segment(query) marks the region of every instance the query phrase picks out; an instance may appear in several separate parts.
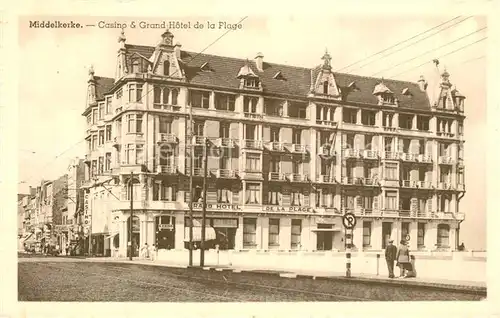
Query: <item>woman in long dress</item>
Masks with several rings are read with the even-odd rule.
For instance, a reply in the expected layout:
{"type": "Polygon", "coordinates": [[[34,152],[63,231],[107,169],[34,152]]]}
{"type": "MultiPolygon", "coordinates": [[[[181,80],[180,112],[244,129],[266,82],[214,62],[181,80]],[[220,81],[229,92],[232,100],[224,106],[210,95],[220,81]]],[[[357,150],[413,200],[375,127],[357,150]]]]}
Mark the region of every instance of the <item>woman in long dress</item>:
{"type": "Polygon", "coordinates": [[[397,261],[397,265],[400,269],[400,276],[398,277],[404,277],[405,275],[405,268],[407,268],[410,261],[409,250],[404,240],[400,240],[400,245],[397,252],[397,258],[396,256],[397,261]]]}

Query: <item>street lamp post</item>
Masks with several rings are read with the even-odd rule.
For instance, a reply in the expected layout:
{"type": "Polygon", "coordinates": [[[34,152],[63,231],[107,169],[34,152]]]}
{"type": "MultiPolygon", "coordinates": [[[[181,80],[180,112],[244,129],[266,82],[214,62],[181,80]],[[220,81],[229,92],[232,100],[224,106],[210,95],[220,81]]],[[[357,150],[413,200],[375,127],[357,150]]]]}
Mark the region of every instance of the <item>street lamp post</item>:
{"type": "Polygon", "coordinates": [[[204,167],[203,190],[203,196],[202,217],[201,240],[200,249],[201,247],[200,254],[200,267],[204,267],[205,245],[206,222],[206,218],[207,190],[207,185],[208,163],[208,151],[209,141],[206,137],[204,145],[204,167]]]}
{"type": "Polygon", "coordinates": [[[132,262],[133,258],[133,248],[132,244],[133,226],[133,172],[131,172],[130,177],[130,178],[127,183],[127,188],[129,188],[130,200],[130,208],[129,229],[129,237],[128,242],[130,254],[129,253],[129,258],[132,262]]]}

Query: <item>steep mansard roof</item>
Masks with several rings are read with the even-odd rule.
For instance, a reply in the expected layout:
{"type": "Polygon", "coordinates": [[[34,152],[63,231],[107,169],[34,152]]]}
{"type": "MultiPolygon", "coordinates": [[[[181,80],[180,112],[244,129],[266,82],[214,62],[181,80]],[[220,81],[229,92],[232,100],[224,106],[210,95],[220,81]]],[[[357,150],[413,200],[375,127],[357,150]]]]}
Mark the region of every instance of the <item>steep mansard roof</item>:
{"type": "MultiPolygon", "coordinates": [[[[240,81],[237,77],[242,67],[247,64],[260,79],[264,92],[286,95],[305,96],[309,94],[312,82],[314,83],[321,70],[321,65],[314,68],[307,68],[264,62],[262,71],[258,71],[254,62],[243,59],[183,51],[181,51],[181,65],[189,82],[195,84],[238,89],[240,85],[240,81]],[[206,62],[209,67],[209,71],[202,70],[201,68],[206,62]],[[279,77],[275,78],[279,72],[279,77]]],[[[342,93],[343,100],[349,102],[372,104],[378,104],[378,97],[373,94],[376,87],[383,82],[384,87],[390,90],[398,101],[400,108],[430,109],[430,103],[426,92],[421,91],[417,83],[387,79],[383,79],[350,74],[333,72],[336,83],[342,93]]],[[[127,64],[132,63],[130,58],[135,52],[149,59],[153,54],[155,48],[150,46],[132,45],[126,43],[127,57],[127,64]]],[[[97,98],[101,99],[104,92],[112,87],[114,80],[110,78],[97,77],[97,98]]],[[[126,66],[131,70],[131,65],[126,66]]]]}

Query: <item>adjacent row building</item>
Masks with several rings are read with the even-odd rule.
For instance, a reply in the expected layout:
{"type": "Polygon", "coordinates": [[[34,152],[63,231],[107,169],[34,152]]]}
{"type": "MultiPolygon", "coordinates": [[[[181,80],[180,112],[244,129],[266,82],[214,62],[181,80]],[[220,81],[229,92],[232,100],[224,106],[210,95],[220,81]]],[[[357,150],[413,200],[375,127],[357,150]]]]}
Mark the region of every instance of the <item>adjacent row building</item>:
{"type": "Polygon", "coordinates": [[[459,204],[465,192],[463,152],[464,136],[464,96],[453,86],[446,70],[440,70],[436,83],[432,88],[422,77],[416,83],[333,72],[329,53],[325,53],[319,66],[308,68],[269,63],[260,52],[251,60],[196,53],[182,50],[179,43],[174,44],[172,32],[165,31],[156,46],[128,45],[123,32],[119,38],[115,77],[98,77],[92,68],[89,73],[87,103],[85,110],[87,151],[85,158],[86,175],[83,212],[87,234],[91,233],[95,253],[124,257],[130,240],[137,254],[138,246],[156,244],[160,250],[184,250],[189,224],[189,202],[193,199],[195,239],[199,239],[203,177],[205,165],[207,169],[207,238],[217,238],[227,250],[343,250],[345,242],[341,216],[349,211],[358,216],[353,241],[356,249],[366,251],[384,249],[388,239],[407,239],[412,250],[456,249],[459,225],[465,218],[459,204]],[[133,189],[133,232],[129,239],[130,205],[129,183],[133,189]],[[192,199],[189,182],[191,172],[194,180],[192,199]],[[208,161],[204,160],[204,146],[208,149],[208,161]]]}

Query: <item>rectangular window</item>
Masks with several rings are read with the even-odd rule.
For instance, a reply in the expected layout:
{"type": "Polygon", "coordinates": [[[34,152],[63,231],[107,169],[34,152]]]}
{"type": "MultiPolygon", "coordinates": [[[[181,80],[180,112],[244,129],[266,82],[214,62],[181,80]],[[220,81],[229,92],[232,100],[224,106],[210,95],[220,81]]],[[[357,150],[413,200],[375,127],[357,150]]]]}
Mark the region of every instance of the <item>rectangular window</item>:
{"type": "Polygon", "coordinates": [[[302,223],[300,219],[292,219],[291,230],[291,249],[295,250],[301,248],[301,241],[302,223]]]}
{"type": "Polygon", "coordinates": [[[133,164],[134,162],[134,156],[133,158],[135,148],[134,145],[135,144],[127,144],[125,148],[125,164],[133,164]]]}
{"type": "Polygon", "coordinates": [[[403,129],[412,129],[413,116],[412,115],[400,114],[399,117],[399,127],[403,129]]]}
{"type": "Polygon", "coordinates": [[[217,189],[217,202],[220,203],[231,203],[232,201],[232,191],[229,186],[222,186],[217,189]]]}
{"type": "Polygon", "coordinates": [[[172,122],[171,122],[169,117],[164,116],[160,116],[159,119],[159,133],[165,133],[170,134],[172,131],[172,122]]]}
{"type": "Polygon", "coordinates": [[[244,98],[244,113],[257,113],[257,108],[258,98],[246,96],[244,98]]]}
{"type": "Polygon", "coordinates": [[[458,124],[458,135],[464,135],[464,126],[462,121],[459,121],[458,124]]]}
{"type": "Polygon", "coordinates": [[[111,169],[111,153],[106,153],[105,170],[106,171],[110,171],[111,169]]]}
{"type": "Polygon", "coordinates": [[[220,123],[219,130],[219,137],[222,138],[230,138],[230,124],[228,123],[220,123]]]}
{"type": "Polygon", "coordinates": [[[279,243],[280,223],[280,219],[269,219],[269,247],[272,248],[279,248],[280,244],[279,243]]]}
{"type": "Polygon", "coordinates": [[[133,102],[142,103],[142,96],[143,84],[128,84],[129,100],[129,102],[133,102]]]}
{"type": "Polygon", "coordinates": [[[386,163],[385,166],[385,179],[388,180],[399,180],[397,172],[398,164],[394,163],[386,163]]]}
{"type": "Polygon", "coordinates": [[[260,200],[260,185],[258,184],[249,183],[246,187],[246,204],[259,204],[260,200]]]}
{"type": "Polygon", "coordinates": [[[371,222],[363,222],[363,247],[370,247],[371,245],[371,222]]]}
{"type": "Polygon", "coordinates": [[[267,195],[268,195],[268,200],[267,204],[272,205],[280,205],[281,203],[281,188],[279,187],[271,187],[267,195]]]}
{"type": "Polygon", "coordinates": [[[142,133],[143,115],[139,115],[129,114],[130,115],[126,115],[127,125],[127,131],[130,133],[142,133]]]}
{"type": "Polygon", "coordinates": [[[143,154],[144,149],[144,145],[140,144],[136,145],[136,154],[135,163],[138,164],[143,164],[144,162],[144,152],[143,154]]]}
{"type": "Polygon", "coordinates": [[[106,125],[106,141],[110,141],[112,138],[112,126],[110,125],[106,125]]]}
{"type": "Polygon", "coordinates": [[[357,112],[358,110],[350,108],[344,108],[343,111],[343,122],[346,123],[356,124],[357,122],[357,112]]]}
{"type": "Polygon", "coordinates": [[[215,93],[215,108],[219,110],[232,111],[236,110],[235,109],[235,95],[215,93]]]}
{"type": "Polygon", "coordinates": [[[425,233],[425,223],[418,223],[417,238],[417,247],[419,248],[423,248],[425,245],[424,241],[425,233]]]}
{"type": "Polygon", "coordinates": [[[99,130],[98,134],[99,138],[99,146],[103,145],[104,143],[104,130],[99,130]]]}
{"type": "Polygon", "coordinates": [[[154,86],[153,91],[153,103],[156,104],[161,104],[162,90],[163,89],[157,86],[154,86]]]}
{"type": "Polygon", "coordinates": [[[302,189],[293,189],[291,192],[291,206],[303,206],[304,204],[304,194],[302,189]]]}
{"type": "Polygon", "coordinates": [[[204,122],[195,122],[193,125],[193,134],[196,136],[204,136],[204,122]]]}
{"type": "Polygon", "coordinates": [[[393,113],[384,113],[383,116],[383,123],[382,123],[384,127],[392,127],[393,119],[393,113]]]}
{"type": "Polygon", "coordinates": [[[209,107],[209,100],[210,92],[206,91],[202,91],[190,90],[189,92],[189,96],[190,106],[199,108],[203,108],[208,109],[209,107]]]}
{"type": "Polygon", "coordinates": [[[98,173],[99,175],[103,173],[104,169],[104,157],[99,157],[98,160],[98,173]]]}
{"type": "Polygon", "coordinates": [[[418,116],[417,119],[417,129],[421,131],[429,131],[429,124],[430,118],[426,116],[418,116]]]}
{"type": "Polygon", "coordinates": [[[404,239],[409,233],[409,229],[410,223],[408,222],[402,222],[401,225],[401,237],[404,239]]]}
{"type": "Polygon", "coordinates": [[[176,185],[174,185],[164,182],[155,182],[153,185],[153,200],[158,201],[162,201],[175,202],[177,199],[177,189],[176,185]]]}
{"type": "Polygon", "coordinates": [[[257,172],[261,171],[260,159],[260,155],[258,154],[247,154],[246,157],[246,171],[251,172],[257,172]]]}
{"type": "Polygon", "coordinates": [[[437,246],[440,247],[448,247],[450,246],[449,237],[449,232],[450,230],[449,225],[445,224],[440,224],[439,226],[438,224],[437,235],[437,246]]]}
{"type": "Polygon", "coordinates": [[[256,238],[256,227],[257,219],[255,218],[244,218],[243,221],[243,248],[246,249],[253,249],[257,247],[256,238]]]}
{"type": "Polygon", "coordinates": [[[363,125],[374,126],[375,124],[376,112],[366,110],[362,110],[362,123],[363,125]]]}
{"type": "Polygon", "coordinates": [[[385,203],[385,209],[388,210],[397,210],[398,208],[397,199],[397,195],[396,191],[387,191],[385,197],[386,202],[385,203]]]}
{"type": "Polygon", "coordinates": [[[108,97],[106,97],[106,101],[105,114],[110,114],[111,112],[112,101],[112,97],[110,96],[108,97]]]}
{"type": "Polygon", "coordinates": [[[292,134],[292,143],[295,144],[301,144],[301,140],[302,130],[300,129],[293,129],[292,134]]]}
{"type": "Polygon", "coordinates": [[[288,102],[288,113],[289,117],[293,118],[306,119],[307,117],[307,103],[297,102],[288,102]]]}
{"type": "Polygon", "coordinates": [[[273,142],[279,142],[280,140],[280,128],[278,127],[271,127],[270,132],[270,141],[273,142]]]}
{"type": "Polygon", "coordinates": [[[285,102],[281,100],[275,99],[266,99],[264,100],[265,106],[265,111],[266,115],[275,116],[283,116],[283,106],[282,106],[285,102]]]}
{"type": "Polygon", "coordinates": [[[244,82],[245,87],[256,88],[260,87],[259,86],[259,80],[256,78],[246,78],[245,77],[244,82]]]}
{"type": "Polygon", "coordinates": [[[104,118],[104,103],[99,103],[98,106],[98,117],[99,115],[98,119],[100,120],[103,120],[104,118]]]}
{"type": "Polygon", "coordinates": [[[93,109],[92,112],[92,122],[93,124],[97,124],[98,120],[98,111],[97,109],[93,109]]]}

